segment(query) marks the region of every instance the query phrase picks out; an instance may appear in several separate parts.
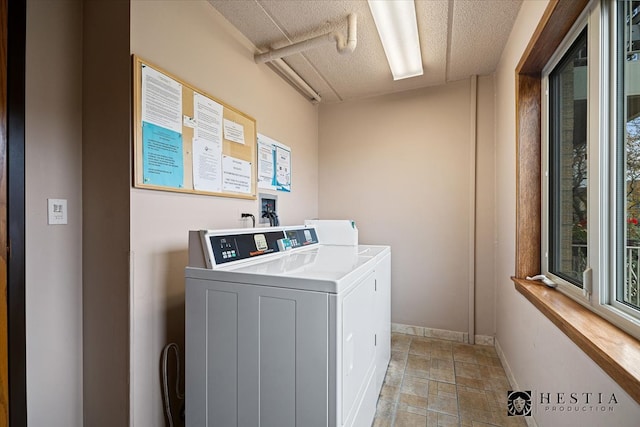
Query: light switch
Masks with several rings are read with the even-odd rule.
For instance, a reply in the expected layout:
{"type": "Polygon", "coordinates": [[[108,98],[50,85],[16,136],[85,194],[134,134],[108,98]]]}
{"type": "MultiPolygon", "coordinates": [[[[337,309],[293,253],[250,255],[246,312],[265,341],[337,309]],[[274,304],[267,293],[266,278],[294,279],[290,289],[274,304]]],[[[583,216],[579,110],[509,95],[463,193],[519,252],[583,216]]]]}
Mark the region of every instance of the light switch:
{"type": "Polygon", "coordinates": [[[47,199],[48,205],[48,225],[54,225],[67,224],[67,199],[47,199]]]}

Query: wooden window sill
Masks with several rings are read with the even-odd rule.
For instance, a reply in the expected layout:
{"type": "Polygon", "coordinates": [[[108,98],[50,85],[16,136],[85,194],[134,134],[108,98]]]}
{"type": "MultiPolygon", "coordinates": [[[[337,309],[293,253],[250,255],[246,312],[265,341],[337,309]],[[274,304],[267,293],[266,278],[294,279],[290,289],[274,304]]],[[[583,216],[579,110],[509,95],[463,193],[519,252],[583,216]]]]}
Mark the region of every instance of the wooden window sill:
{"type": "Polygon", "coordinates": [[[537,282],[512,277],[516,288],[520,292],[590,357],[640,405],[640,342],[636,339],[560,292],[549,288],[537,282]]]}

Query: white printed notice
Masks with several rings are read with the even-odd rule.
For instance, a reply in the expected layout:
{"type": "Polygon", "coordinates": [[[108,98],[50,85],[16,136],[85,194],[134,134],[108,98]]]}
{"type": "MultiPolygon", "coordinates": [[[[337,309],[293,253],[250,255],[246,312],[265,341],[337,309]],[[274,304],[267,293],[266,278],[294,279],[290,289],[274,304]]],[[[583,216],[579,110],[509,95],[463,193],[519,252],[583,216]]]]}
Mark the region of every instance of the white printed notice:
{"type": "Polygon", "coordinates": [[[289,192],[291,191],[291,149],[287,146],[267,136],[257,133],[258,151],[258,188],[289,192]]]}
{"type": "Polygon", "coordinates": [[[229,156],[223,155],[223,159],[222,163],[223,167],[223,191],[228,192],[234,192],[238,193],[251,194],[251,178],[252,172],[251,163],[229,156]]]}
{"type": "Polygon", "coordinates": [[[223,106],[216,102],[198,93],[194,92],[194,119],[195,123],[194,134],[194,138],[208,141],[222,145],[222,128],[223,106]]]}
{"type": "Polygon", "coordinates": [[[178,82],[144,64],[142,66],[142,93],[141,95],[142,121],[182,134],[182,85],[178,82]]]}
{"type": "Polygon", "coordinates": [[[245,144],[244,133],[244,127],[240,124],[224,118],[224,139],[241,144],[245,144]]]}
{"type": "Polygon", "coordinates": [[[275,146],[276,154],[276,181],[277,189],[283,191],[291,191],[291,153],[289,149],[284,148],[281,146],[275,146]]]}
{"type": "Polygon", "coordinates": [[[193,138],[193,182],[195,190],[214,192],[221,192],[222,184],[222,155],[221,144],[216,143],[202,139],[193,138]]]}
{"type": "Polygon", "coordinates": [[[275,175],[273,150],[271,145],[262,142],[262,135],[258,134],[258,188],[274,189],[272,183],[274,175],[275,175]]]}

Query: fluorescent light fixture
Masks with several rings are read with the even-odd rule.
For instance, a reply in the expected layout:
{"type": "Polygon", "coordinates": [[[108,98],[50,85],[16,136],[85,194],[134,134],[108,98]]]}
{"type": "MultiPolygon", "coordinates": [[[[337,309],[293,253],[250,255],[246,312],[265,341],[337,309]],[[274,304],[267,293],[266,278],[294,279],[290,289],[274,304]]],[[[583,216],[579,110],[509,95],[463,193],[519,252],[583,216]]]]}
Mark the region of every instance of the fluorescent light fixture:
{"type": "Polygon", "coordinates": [[[369,5],[393,75],[394,80],[398,80],[421,75],[423,74],[422,61],[418,34],[414,0],[368,0],[369,5]]]}

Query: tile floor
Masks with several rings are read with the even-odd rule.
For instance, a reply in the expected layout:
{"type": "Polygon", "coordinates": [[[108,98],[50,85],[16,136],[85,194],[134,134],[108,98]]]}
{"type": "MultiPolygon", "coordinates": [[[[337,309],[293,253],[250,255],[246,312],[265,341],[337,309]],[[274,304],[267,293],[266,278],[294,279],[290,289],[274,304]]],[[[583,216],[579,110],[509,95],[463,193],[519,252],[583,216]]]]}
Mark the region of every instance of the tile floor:
{"type": "Polygon", "coordinates": [[[510,386],[494,347],[465,344],[436,339],[392,333],[392,355],[378,403],[373,427],[478,426],[527,426],[522,417],[507,417],[506,398],[510,386]]]}

